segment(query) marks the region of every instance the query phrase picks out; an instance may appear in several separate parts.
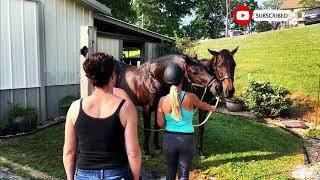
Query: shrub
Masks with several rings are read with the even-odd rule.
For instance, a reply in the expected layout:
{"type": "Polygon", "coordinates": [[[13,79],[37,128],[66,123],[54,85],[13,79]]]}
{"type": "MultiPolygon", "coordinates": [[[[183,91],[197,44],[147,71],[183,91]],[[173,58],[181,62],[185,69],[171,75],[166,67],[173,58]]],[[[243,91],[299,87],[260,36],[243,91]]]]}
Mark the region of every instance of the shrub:
{"type": "Polygon", "coordinates": [[[5,135],[7,134],[9,126],[8,122],[4,120],[0,120],[0,136],[5,135]]]}
{"type": "Polygon", "coordinates": [[[318,129],[309,129],[305,135],[308,137],[320,139],[320,130],[318,129]]]}
{"type": "Polygon", "coordinates": [[[272,117],[280,116],[281,115],[285,115],[290,108],[292,104],[292,101],[286,96],[290,94],[290,92],[289,91],[282,87],[280,87],[276,85],[269,82],[263,82],[251,81],[248,88],[246,90],[243,97],[244,102],[248,109],[254,112],[263,116],[272,117]]]}
{"type": "Polygon", "coordinates": [[[71,96],[66,96],[60,100],[59,101],[59,111],[62,115],[66,115],[69,108],[74,101],[77,100],[77,97],[71,96]]]}
{"type": "Polygon", "coordinates": [[[265,21],[261,21],[263,22],[257,22],[256,27],[256,31],[259,32],[263,32],[272,30],[272,26],[269,22],[265,21]]]}
{"type": "Polygon", "coordinates": [[[9,106],[10,111],[9,112],[9,123],[12,128],[19,132],[27,132],[32,130],[36,128],[38,119],[36,110],[37,109],[28,107],[26,108],[20,106],[12,103],[10,103],[9,106]],[[17,120],[18,118],[22,118],[20,122],[18,124],[17,120]]]}
{"type": "Polygon", "coordinates": [[[198,47],[195,45],[197,45],[196,41],[193,40],[189,37],[180,37],[176,32],[174,35],[174,40],[175,38],[174,44],[166,43],[160,43],[160,50],[157,51],[161,52],[160,55],[171,54],[191,54],[196,51],[198,47]]]}

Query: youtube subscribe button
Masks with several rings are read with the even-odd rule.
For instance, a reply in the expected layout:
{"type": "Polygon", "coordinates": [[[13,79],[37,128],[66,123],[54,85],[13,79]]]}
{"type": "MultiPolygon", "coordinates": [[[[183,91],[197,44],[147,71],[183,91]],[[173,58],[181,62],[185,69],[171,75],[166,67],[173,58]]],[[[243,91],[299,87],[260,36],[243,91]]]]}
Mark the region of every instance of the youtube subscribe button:
{"type": "Polygon", "coordinates": [[[234,22],[239,25],[241,26],[245,26],[251,23],[252,19],[254,19],[254,21],[288,21],[292,18],[289,10],[255,10],[253,13],[252,10],[247,6],[238,6],[234,11],[234,22]]]}
{"type": "Polygon", "coordinates": [[[253,14],[252,10],[247,6],[241,6],[237,7],[234,11],[234,20],[236,24],[243,26],[247,25],[251,22],[253,14]]]}
{"type": "Polygon", "coordinates": [[[290,18],[291,20],[290,11],[288,10],[255,10],[253,13],[253,19],[256,21],[288,21],[290,18]]]}

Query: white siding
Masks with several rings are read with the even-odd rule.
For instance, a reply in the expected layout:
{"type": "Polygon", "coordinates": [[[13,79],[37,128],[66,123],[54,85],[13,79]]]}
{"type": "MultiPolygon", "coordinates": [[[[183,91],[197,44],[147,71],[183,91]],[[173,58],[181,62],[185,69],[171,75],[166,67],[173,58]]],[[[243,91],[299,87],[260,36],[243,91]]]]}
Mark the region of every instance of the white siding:
{"type": "Polygon", "coordinates": [[[20,0],[0,0],[0,40],[1,38],[0,47],[0,89],[10,89],[40,87],[39,78],[39,54],[38,50],[39,46],[38,33],[38,13],[37,3],[32,1],[20,0]]]}
{"type": "Polygon", "coordinates": [[[147,59],[145,60],[151,60],[159,56],[159,53],[157,52],[158,50],[158,44],[156,43],[146,43],[146,48],[147,46],[146,51],[146,57],[147,59]]]}
{"type": "Polygon", "coordinates": [[[44,14],[45,44],[46,69],[47,79],[47,85],[56,85],[79,84],[80,82],[79,70],[80,66],[79,64],[80,60],[80,26],[93,26],[93,13],[75,0],[41,0],[44,6],[44,14]]]}
{"type": "Polygon", "coordinates": [[[112,39],[103,37],[97,37],[97,51],[99,52],[103,52],[113,56],[116,60],[119,60],[121,58],[119,57],[120,51],[119,49],[120,45],[120,40],[116,39],[112,39]]]}

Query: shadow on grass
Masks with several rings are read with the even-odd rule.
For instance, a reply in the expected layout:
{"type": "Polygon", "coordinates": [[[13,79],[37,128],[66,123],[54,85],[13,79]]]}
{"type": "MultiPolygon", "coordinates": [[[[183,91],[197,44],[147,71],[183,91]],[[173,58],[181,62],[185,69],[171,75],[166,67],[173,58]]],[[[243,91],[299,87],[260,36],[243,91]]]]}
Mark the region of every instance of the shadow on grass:
{"type": "MultiPolygon", "coordinates": [[[[204,151],[208,157],[201,162],[195,155],[193,168],[200,170],[202,174],[203,171],[211,168],[216,172],[218,171],[224,173],[233,171],[221,170],[226,167],[235,169],[246,173],[247,164],[257,164],[260,166],[266,166],[267,174],[279,173],[279,171],[270,170],[275,162],[279,164],[296,164],[292,157],[301,151],[301,144],[300,140],[288,133],[278,128],[272,128],[268,127],[263,124],[251,121],[244,118],[215,113],[206,125],[206,129],[204,137],[204,151]],[[271,161],[266,163],[259,163],[265,160],[271,161]],[[290,158],[281,158],[288,156],[290,158]]],[[[52,176],[62,178],[65,176],[62,162],[62,150],[64,134],[64,126],[60,125],[45,130],[32,135],[0,141],[0,154],[9,159],[22,164],[27,165],[40,171],[45,172],[52,176]]],[[[143,167],[152,170],[151,174],[155,173],[163,176],[165,168],[165,161],[163,155],[157,155],[149,160],[144,160],[143,167]]],[[[143,133],[141,129],[139,129],[140,144],[142,148],[143,133]]],[[[249,170],[255,173],[262,170],[249,167],[249,170]]],[[[150,150],[154,150],[151,137],[150,140],[150,150]]],[[[161,138],[163,133],[160,134],[160,144],[162,144],[161,138]]],[[[262,174],[254,174],[258,177],[262,174]]]]}
{"type": "MultiPolygon", "coordinates": [[[[209,157],[206,159],[202,161],[200,161],[197,157],[195,164],[195,168],[198,169],[205,170],[213,166],[220,166],[229,163],[235,163],[239,162],[244,163],[249,162],[253,162],[261,160],[273,160],[278,158],[284,156],[284,154],[274,153],[270,153],[268,154],[261,154],[259,155],[255,154],[244,156],[235,156],[228,158],[223,157],[223,158],[220,159],[209,157]]],[[[222,156],[225,156],[221,154],[219,154],[222,156]]]]}
{"type": "MultiPolygon", "coordinates": [[[[279,128],[269,127],[264,124],[258,123],[254,120],[250,120],[241,117],[215,113],[208,122],[205,127],[204,142],[204,152],[206,156],[205,160],[200,160],[197,153],[194,155],[193,168],[195,175],[203,175],[211,177],[216,176],[223,178],[245,178],[247,173],[252,178],[260,177],[265,178],[275,177],[279,178],[286,177],[292,167],[283,167],[283,164],[289,163],[293,166],[302,162],[301,158],[302,150],[302,143],[299,139],[287,132],[279,128]],[[229,177],[233,173],[235,174],[229,177]]],[[[162,155],[157,155],[149,160],[145,160],[144,167],[153,174],[159,175],[164,175],[165,171],[165,161],[162,155]]],[[[197,139],[198,128],[196,130],[195,139],[197,139]]],[[[152,151],[152,141],[150,141],[150,146],[152,151]]]]}
{"type": "Polygon", "coordinates": [[[286,154],[295,153],[300,150],[301,150],[302,144],[301,140],[289,133],[282,130],[282,129],[275,127],[269,127],[264,124],[259,123],[240,117],[227,115],[216,113],[210,120],[206,125],[206,130],[203,138],[204,140],[204,150],[206,155],[217,154],[223,154],[241,152],[248,152],[257,151],[268,152],[272,152],[276,154],[286,154]]]}

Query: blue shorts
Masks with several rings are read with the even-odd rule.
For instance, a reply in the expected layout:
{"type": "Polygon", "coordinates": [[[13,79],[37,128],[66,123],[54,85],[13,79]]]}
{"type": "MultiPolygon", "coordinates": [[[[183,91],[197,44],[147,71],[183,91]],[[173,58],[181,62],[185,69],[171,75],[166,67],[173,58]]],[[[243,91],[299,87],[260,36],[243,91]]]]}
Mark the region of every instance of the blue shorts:
{"type": "Polygon", "coordinates": [[[77,168],[75,172],[74,179],[77,180],[129,180],[133,179],[131,175],[131,171],[130,171],[129,167],[125,167],[116,169],[100,170],[86,170],[77,168]]]}

